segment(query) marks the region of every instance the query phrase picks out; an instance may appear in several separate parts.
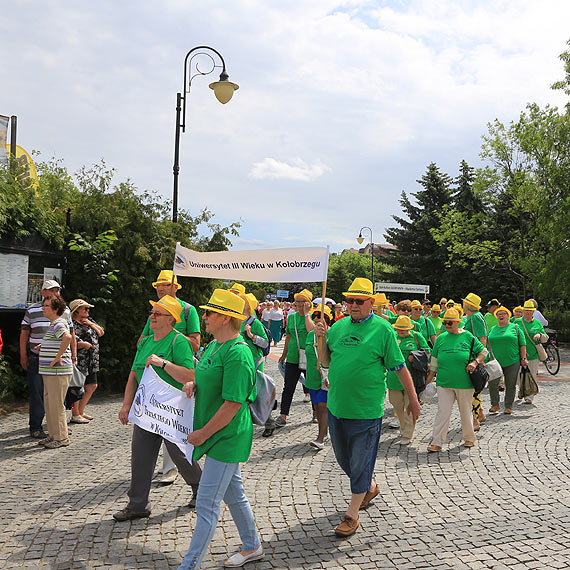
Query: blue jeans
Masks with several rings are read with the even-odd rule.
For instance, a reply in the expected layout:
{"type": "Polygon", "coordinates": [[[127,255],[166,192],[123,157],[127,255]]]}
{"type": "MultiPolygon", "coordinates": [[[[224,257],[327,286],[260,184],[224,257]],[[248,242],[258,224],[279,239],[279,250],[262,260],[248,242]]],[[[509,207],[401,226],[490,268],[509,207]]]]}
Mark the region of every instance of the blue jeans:
{"type": "Polygon", "coordinates": [[[193,570],[199,568],[213,536],[218,522],[220,510],[220,505],[222,498],[228,506],[241,538],[243,551],[256,550],[261,544],[249,502],[244,493],[239,463],[226,463],[218,461],[206,456],[197,496],[196,509],[197,520],[189,548],[178,570],[193,570]]]}
{"type": "Polygon", "coordinates": [[[337,418],[328,410],[328,423],[330,438],[338,464],[350,479],[351,494],[359,494],[367,492],[370,488],[377,455],[382,423],[382,418],[372,419],[349,419],[337,418]]]}
{"type": "Polygon", "coordinates": [[[28,355],[28,367],[27,374],[29,393],[29,425],[30,433],[41,430],[43,420],[45,415],[44,402],[44,389],[43,378],[39,371],[39,355],[30,352],[28,355]]]}

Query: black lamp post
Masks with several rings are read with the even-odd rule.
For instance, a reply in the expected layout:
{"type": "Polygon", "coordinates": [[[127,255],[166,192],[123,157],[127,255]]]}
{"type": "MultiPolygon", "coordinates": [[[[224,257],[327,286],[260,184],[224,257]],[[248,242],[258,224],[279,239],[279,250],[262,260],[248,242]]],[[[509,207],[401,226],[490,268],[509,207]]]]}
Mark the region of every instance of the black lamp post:
{"type": "Polygon", "coordinates": [[[213,48],[206,46],[198,46],[187,52],[184,62],[184,76],[183,93],[177,93],[174,159],[173,173],[174,177],[173,194],[173,209],[172,218],[173,222],[177,222],[178,194],[179,156],[180,131],[185,132],[186,93],[190,93],[191,85],[193,78],[199,75],[209,75],[216,69],[221,69],[219,80],[208,85],[213,90],[216,97],[223,105],[232,98],[234,91],[238,89],[238,85],[229,81],[229,76],[226,70],[225,62],[221,54],[213,48]],[[198,66],[198,61],[194,61],[194,57],[204,56],[210,60],[206,71],[201,70],[198,66]],[[219,58],[221,65],[216,63],[216,59],[212,53],[219,58]],[[188,74],[190,76],[187,82],[188,74]]]}
{"type": "Polygon", "coordinates": [[[364,240],[362,233],[363,230],[368,230],[370,233],[371,259],[371,275],[372,279],[371,280],[374,288],[374,251],[373,236],[372,231],[370,227],[365,226],[360,229],[359,235],[357,238],[357,242],[361,245],[364,240]]]}

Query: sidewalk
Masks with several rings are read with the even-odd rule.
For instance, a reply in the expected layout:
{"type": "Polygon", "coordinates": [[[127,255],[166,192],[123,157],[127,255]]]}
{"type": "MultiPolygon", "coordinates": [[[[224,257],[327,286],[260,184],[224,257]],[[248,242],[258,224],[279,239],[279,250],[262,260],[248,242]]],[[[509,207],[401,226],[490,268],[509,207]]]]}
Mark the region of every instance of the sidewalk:
{"type": "MultiPolygon", "coordinates": [[[[542,570],[570,568],[570,405],[569,401],[570,357],[565,350],[563,370],[553,378],[541,372],[536,405],[515,404],[513,416],[492,416],[481,428],[478,445],[470,450],[462,448],[458,412],[454,411],[446,447],[442,454],[427,454],[436,406],[433,402],[423,407],[412,445],[400,447],[398,431],[387,427],[392,411],[388,403],[375,474],[382,493],[361,516],[362,527],[350,539],[337,539],[333,531],[346,507],[349,490],[347,477],[339,470],[330,445],[319,453],[307,444],[317,433],[311,422],[311,406],[302,402],[302,390],[297,389],[288,425],[269,438],[261,438],[262,428],[256,426],[251,459],[243,467],[244,481],[266,552],[266,559],[246,565],[246,569],[333,569],[542,570]]],[[[88,411],[97,418],[88,425],[73,425],[72,446],[56,450],[44,450],[28,437],[27,414],[16,413],[0,418],[0,568],[93,569],[176,569],[188,547],[196,514],[186,507],[191,494],[179,478],[171,487],[153,487],[151,518],[116,524],[110,515],[125,505],[130,473],[130,427],[121,426],[117,418],[121,396],[96,396],[88,411]]],[[[223,508],[220,522],[203,568],[219,568],[227,555],[239,550],[239,537],[227,508],[223,508]]],[[[275,364],[282,351],[282,341],[268,360],[266,368],[278,382],[280,396],[282,381],[275,364]]],[[[487,393],[483,395],[485,410],[490,406],[487,393]]]]}

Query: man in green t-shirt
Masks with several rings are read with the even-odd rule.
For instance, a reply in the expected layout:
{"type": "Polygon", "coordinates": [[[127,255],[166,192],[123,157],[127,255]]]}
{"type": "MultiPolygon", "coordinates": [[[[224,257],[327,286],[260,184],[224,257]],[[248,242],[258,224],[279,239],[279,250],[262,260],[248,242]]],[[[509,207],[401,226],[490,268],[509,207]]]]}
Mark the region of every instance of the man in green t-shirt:
{"type": "Polygon", "coordinates": [[[411,317],[412,323],[416,332],[420,332],[429,343],[433,346],[436,339],[436,333],[432,322],[423,315],[423,306],[419,300],[413,300],[411,304],[411,317]]]}
{"type": "Polygon", "coordinates": [[[497,299],[494,298],[487,303],[487,311],[484,316],[485,321],[487,325],[487,332],[489,332],[493,327],[497,325],[498,321],[495,315],[496,310],[501,305],[497,299]]]}
{"type": "MultiPolygon", "coordinates": [[[[156,291],[157,297],[159,300],[166,296],[173,297],[181,305],[180,321],[175,324],[174,329],[182,334],[187,340],[191,347],[192,352],[199,352],[200,344],[200,323],[197,311],[195,307],[189,303],[178,299],[176,295],[181,286],[178,281],[172,270],[161,270],[156,281],[152,284],[156,291]]],[[[173,483],[177,476],[177,469],[168,452],[167,448],[163,444],[163,461],[162,470],[163,476],[159,483],[162,485],[169,485],[173,483]]],[[[143,338],[153,335],[150,325],[150,319],[149,317],[137,343],[137,347],[143,338]]]]}
{"type": "Polygon", "coordinates": [[[329,366],[328,420],[331,440],[337,461],[350,480],[352,496],[349,507],[342,521],[335,531],[338,536],[349,536],[355,533],[359,525],[359,510],[365,508],[380,491],[372,476],[377,454],[384,408],[387,371],[395,371],[410,400],[407,412],[411,414],[415,423],[420,413],[420,407],[411,377],[397,343],[396,336],[388,321],[372,313],[374,295],[371,281],[364,278],[356,278],[345,294],[350,316],[337,322],[330,329],[322,322],[317,323],[315,333],[317,337],[325,338],[321,359],[323,366],[329,366]]]}
{"type": "Polygon", "coordinates": [[[276,427],[282,427],[286,425],[294,392],[301,373],[305,370],[306,362],[301,362],[305,355],[304,349],[307,335],[315,326],[310,316],[313,294],[305,289],[294,295],[295,312],[288,315],[287,320],[285,344],[279,362],[285,364],[285,371],[284,386],[281,401],[280,414],[275,423],[276,427]]]}

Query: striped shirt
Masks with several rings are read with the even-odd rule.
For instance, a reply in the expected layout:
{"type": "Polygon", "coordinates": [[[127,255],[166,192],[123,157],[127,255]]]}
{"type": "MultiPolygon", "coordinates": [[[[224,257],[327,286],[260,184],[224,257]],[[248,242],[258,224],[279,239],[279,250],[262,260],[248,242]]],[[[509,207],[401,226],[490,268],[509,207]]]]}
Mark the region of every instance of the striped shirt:
{"type": "MultiPolygon", "coordinates": [[[[26,311],[21,324],[21,330],[29,330],[30,334],[28,342],[28,351],[37,355],[38,351],[32,349],[42,343],[44,336],[47,331],[50,324],[49,320],[43,315],[42,307],[44,300],[40,302],[30,305],[26,311]]],[[[70,328],[72,325],[70,310],[66,307],[62,317],[68,324],[70,328]]]]}
{"type": "Polygon", "coordinates": [[[39,373],[43,375],[71,375],[73,371],[70,349],[68,345],[61,358],[60,363],[50,368],[50,364],[54,359],[60,349],[64,334],[69,331],[69,327],[66,321],[62,317],[58,317],[49,325],[41,344],[39,356],[39,373]]]}

